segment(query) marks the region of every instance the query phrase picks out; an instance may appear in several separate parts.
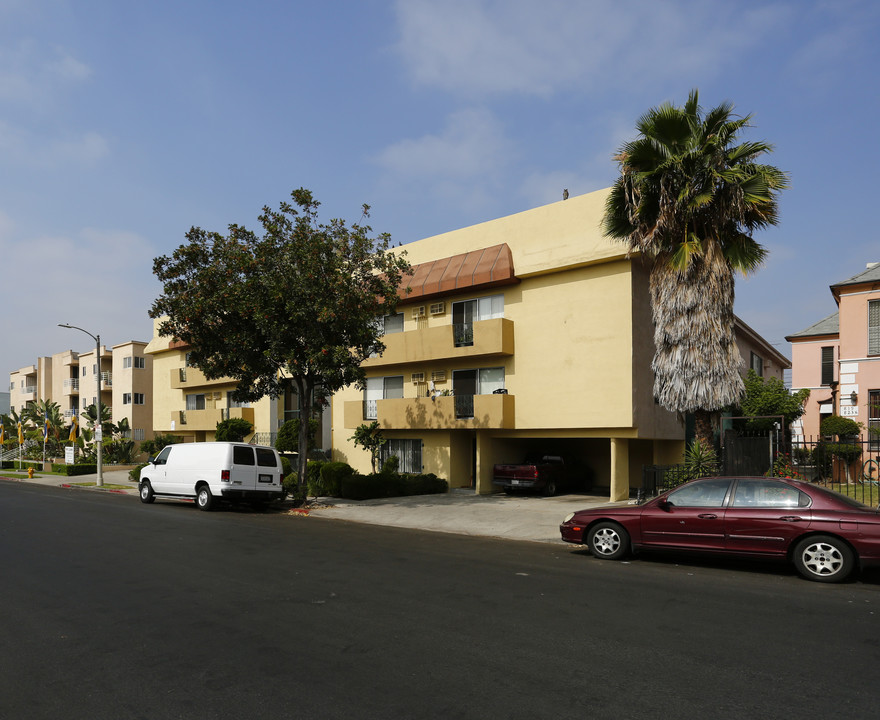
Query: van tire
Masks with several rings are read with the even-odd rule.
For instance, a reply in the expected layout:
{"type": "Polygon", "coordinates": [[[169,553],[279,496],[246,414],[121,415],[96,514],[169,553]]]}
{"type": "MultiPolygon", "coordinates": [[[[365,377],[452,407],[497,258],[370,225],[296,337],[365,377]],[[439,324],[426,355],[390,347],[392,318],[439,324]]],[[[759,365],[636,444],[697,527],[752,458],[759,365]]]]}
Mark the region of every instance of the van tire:
{"type": "Polygon", "coordinates": [[[207,511],[212,508],[214,499],[210,491],[210,488],[206,485],[202,485],[197,488],[196,505],[200,510],[207,511]]]}
{"type": "Polygon", "coordinates": [[[147,504],[154,502],[155,496],[150,484],[146,479],[140,483],[139,494],[141,502],[147,504]]]}

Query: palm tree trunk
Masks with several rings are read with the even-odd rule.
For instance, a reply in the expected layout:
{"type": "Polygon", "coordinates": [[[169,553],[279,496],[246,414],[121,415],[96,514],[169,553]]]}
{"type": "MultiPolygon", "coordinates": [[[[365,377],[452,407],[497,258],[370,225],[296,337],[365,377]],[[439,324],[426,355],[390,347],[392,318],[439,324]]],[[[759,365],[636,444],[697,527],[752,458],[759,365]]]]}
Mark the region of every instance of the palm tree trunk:
{"type": "Polygon", "coordinates": [[[714,433],[712,419],[713,413],[709,411],[700,409],[694,411],[695,425],[695,435],[697,440],[706,448],[714,448],[714,433]]]}

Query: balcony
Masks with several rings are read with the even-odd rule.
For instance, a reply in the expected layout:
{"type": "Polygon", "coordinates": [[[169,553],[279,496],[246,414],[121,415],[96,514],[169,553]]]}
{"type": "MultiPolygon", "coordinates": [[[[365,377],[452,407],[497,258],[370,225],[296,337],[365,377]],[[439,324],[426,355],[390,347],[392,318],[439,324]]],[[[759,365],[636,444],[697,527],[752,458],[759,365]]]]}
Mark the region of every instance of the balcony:
{"type": "Polygon", "coordinates": [[[66,394],[77,393],[79,392],[79,378],[68,378],[63,381],[63,389],[66,394]]]}
{"type": "Polygon", "coordinates": [[[203,431],[214,431],[218,423],[229,418],[242,418],[254,425],[254,408],[209,408],[197,410],[175,411],[171,412],[171,419],[176,430],[203,431]]]}
{"type": "Polygon", "coordinates": [[[173,389],[188,389],[199,387],[235,383],[235,380],[231,378],[221,378],[213,380],[207,379],[203,372],[193,367],[185,367],[170,370],[170,384],[173,389]]]}
{"type": "Polygon", "coordinates": [[[514,321],[504,318],[477,321],[466,326],[448,324],[386,335],[382,339],[387,348],[382,355],[368,359],[362,364],[366,368],[370,368],[442,360],[498,356],[509,356],[514,354],[514,321]]]}
{"type": "Polygon", "coordinates": [[[514,429],[515,425],[515,396],[507,394],[488,395],[442,396],[435,398],[412,398],[388,399],[365,402],[361,401],[349,401],[344,404],[344,422],[347,430],[376,419],[384,430],[399,430],[514,429]]]}

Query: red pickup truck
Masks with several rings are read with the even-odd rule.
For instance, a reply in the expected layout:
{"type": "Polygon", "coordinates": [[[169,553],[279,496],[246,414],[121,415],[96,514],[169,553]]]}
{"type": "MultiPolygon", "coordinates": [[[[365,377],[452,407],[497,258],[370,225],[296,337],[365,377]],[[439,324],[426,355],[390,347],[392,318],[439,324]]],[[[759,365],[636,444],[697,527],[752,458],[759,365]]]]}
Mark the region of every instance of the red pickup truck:
{"type": "Polygon", "coordinates": [[[539,491],[546,496],[551,496],[562,490],[588,491],[592,484],[589,471],[582,465],[569,462],[560,456],[546,455],[527,459],[521,464],[495,464],[493,471],[493,483],[502,486],[507,493],[523,490],[539,491]]]}

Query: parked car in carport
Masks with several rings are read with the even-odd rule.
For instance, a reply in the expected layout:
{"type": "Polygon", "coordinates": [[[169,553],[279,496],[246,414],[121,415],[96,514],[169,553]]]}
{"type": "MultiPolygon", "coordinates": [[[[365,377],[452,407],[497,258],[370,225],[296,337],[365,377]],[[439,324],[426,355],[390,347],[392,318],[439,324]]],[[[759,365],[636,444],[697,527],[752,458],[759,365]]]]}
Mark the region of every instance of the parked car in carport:
{"type": "Polygon", "coordinates": [[[848,577],[854,568],[880,565],[880,510],[868,507],[851,498],[811,483],[785,478],[716,477],[691,481],[642,505],[609,506],[587,509],[570,514],[560,526],[561,538],[567,542],[586,545],[592,555],[601,559],[620,560],[630,553],[646,550],[680,550],[758,558],[776,558],[790,561],[804,578],[822,582],[839,582],[848,577]]]}
{"type": "Polygon", "coordinates": [[[520,491],[530,491],[539,492],[546,496],[552,496],[560,492],[580,491],[584,492],[590,490],[592,485],[592,476],[589,470],[582,464],[557,455],[538,455],[527,457],[523,463],[513,464],[496,464],[493,469],[493,484],[499,485],[508,493],[520,491]]]}

